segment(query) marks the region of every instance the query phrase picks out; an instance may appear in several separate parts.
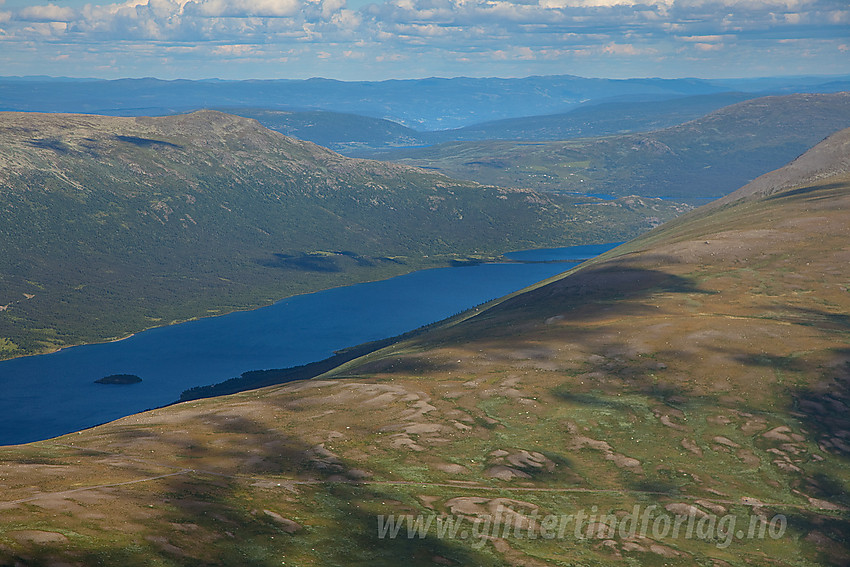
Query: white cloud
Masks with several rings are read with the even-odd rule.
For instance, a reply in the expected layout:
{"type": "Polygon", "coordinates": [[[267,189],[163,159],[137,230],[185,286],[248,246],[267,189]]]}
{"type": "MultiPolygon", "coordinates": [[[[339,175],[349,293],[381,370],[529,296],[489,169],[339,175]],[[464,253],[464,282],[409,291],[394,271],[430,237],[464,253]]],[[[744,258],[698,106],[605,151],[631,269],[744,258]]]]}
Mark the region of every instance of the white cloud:
{"type": "Polygon", "coordinates": [[[45,22],[32,22],[23,29],[29,34],[44,39],[46,39],[60,35],[67,29],[67,22],[62,22],[49,21],[45,22]]]}
{"type": "Polygon", "coordinates": [[[708,36],[771,26],[790,26],[815,21],[826,18],[838,23],[846,20],[846,11],[821,9],[840,5],[841,0],[390,0],[368,5],[358,11],[347,9],[345,0],[129,0],[120,4],[87,5],[75,20],[73,10],[49,4],[20,11],[17,16],[39,21],[69,21],[72,31],[81,36],[96,34],[102,38],[186,41],[229,41],[266,42],[298,37],[331,41],[353,41],[358,38],[371,42],[410,37],[443,37],[447,29],[461,35],[453,39],[457,43],[490,37],[548,43],[554,50],[565,31],[584,37],[602,30],[626,39],[627,34],[649,37],[661,37],[673,31],[680,36],[708,36]],[[717,21],[718,7],[723,8],[723,20],[717,21]],[[812,12],[801,11],[807,6],[812,7],[812,12]],[[784,13],[790,7],[800,11],[784,13]]]}
{"type": "Polygon", "coordinates": [[[837,24],[845,24],[850,23],[850,10],[836,10],[829,13],[829,19],[830,23],[837,24]]]}
{"type": "Polygon", "coordinates": [[[643,55],[654,52],[652,49],[644,48],[638,48],[631,44],[620,44],[612,42],[606,45],[602,48],[602,52],[607,54],[619,56],[632,56],[643,55]]]}
{"type": "Polygon", "coordinates": [[[323,0],[319,2],[321,9],[321,13],[326,19],[332,17],[333,14],[342,10],[346,5],[346,0],[323,0]]]}
{"type": "Polygon", "coordinates": [[[692,36],[680,36],[679,39],[688,42],[715,42],[720,41],[729,36],[721,35],[696,35],[692,36]]]}
{"type": "Polygon", "coordinates": [[[362,18],[358,13],[351,10],[343,9],[331,17],[331,22],[342,30],[355,31],[363,22],[362,18]]]}
{"type": "Polygon", "coordinates": [[[381,54],[376,57],[376,61],[381,62],[387,62],[391,61],[398,62],[404,61],[408,59],[408,56],[400,53],[388,53],[384,54],[381,54]]]}
{"type": "Polygon", "coordinates": [[[642,1],[634,0],[540,0],[540,5],[549,8],[608,8],[618,6],[625,6],[629,7],[638,6],[648,6],[646,7],[661,6],[666,7],[673,4],[673,0],[646,0],[642,1]]]}
{"type": "Polygon", "coordinates": [[[686,9],[691,8],[723,7],[738,10],[749,10],[756,11],[782,9],[789,10],[796,10],[808,5],[812,5],[818,2],[818,0],[675,0],[675,5],[686,9]]]}
{"type": "Polygon", "coordinates": [[[829,50],[835,60],[839,43],[845,46],[850,15],[846,0],[375,0],[366,4],[361,0],[247,0],[128,0],[88,4],[76,10],[42,0],[45,4],[0,13],[5,36],[0,62],[12,60],[11,49],[44,51],[49,59],[47,39],[62,38],[62,45],[78,45],[81,52],[90,53],[118,42],[136,46],[129,56],[152,61],[171,56],[177,61],[241,57],[273,66],[281,62],[349,60],[356,56],[367,62],[398,63],[397,68],[410,72],[398,59],[439,69],[450,61],[468,60],[471,73],[478,73],[477,63],[503,62],[505,68],[525,62],[524,70],[550,60],[554,72],[573,72],[568,61],[649,61],[636,55],[674,56],[679,49],[684,56],[696,58],[722,57],[723,50],[734,43],[736,50],[767,50],[789,37],[806,44],[833,38],[829,50]]]}
{"type": "Polygon", "coordinates": [[[67,22],[71,21],[76,17],[76,13],[72,8],[66,7],[61,7],[54,4],[30,6],[21,9],[17,14],[17,19],[35,22],[67,22]]]}
{"type": "Polygon", "coordinates": [[[697,49],[701,51],[717,51],[723,49],[723,44],[705,43],[695,43],[694,46],[697,49]]]}
{"type": "Polygon", "coordinates": [[[244,57],[256,53],[256,48],[253,46],[236,44],[238,45],[223,45],[215,47],[212,51],[213,54],[234,57],[244,57]]]}
{"type": "Polygon", "coordinates": [[[186,3],[183,9],[185,14],[209,17],[289,17],[298,12],[299,4],[298,0],[193,0],[186,3]]]}

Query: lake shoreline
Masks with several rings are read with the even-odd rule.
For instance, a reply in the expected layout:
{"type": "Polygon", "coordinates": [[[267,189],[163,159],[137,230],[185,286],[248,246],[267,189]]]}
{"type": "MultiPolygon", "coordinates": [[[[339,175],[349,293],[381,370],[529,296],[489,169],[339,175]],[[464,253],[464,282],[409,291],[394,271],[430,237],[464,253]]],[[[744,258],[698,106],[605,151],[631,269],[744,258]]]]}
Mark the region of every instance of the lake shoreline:
{"type": "Polygon", "coordinates": [[[415,265],[409,270],[386,276],[364,279],[286,295],[247,307],[228,310],[219,310],[215,313],[174,320],[168,323],[151,325],[120,336],[85,342],[74,343],[55,348],[49,348],[43,351],[27,353],[0,359],[0,363],[18,359],[48,355],[83,346],[100,345],[122,342],[148,331],[165,328],[201,320],[225,316],[235,313],[246,313],[269,307],[278,303],[292,298],[310,295],[330,290],[387,280],[401,276],[422,271],[452,267],[463,267],[452,264],[453,259],[446,259],[445,261],[429,262],[415,265]]]}
{"type": "MultiPolygon", "coordinates": [[[[281,301],[335,289],[388,280],[397,277],[419,272],[436,269],[465,267],[483,264],[539,264],[570,263],[572,260],[549,260],[533,261],[513,260],[508,255],[523,252],[556,250],[560,248],[539,248],[506,252],[499,255],[485,255],[487,259],[480,260],[469,256],[457,259],[449,259],[431,264],[427,263],[413,269],[384,277],[371,278],[287,295],[273,299],[268,302],[247,307],[230,310],[222,310],[213,314],[196,316],[172,321],[165,324],[158,324],[145,327],[121,336],[92,341],[69,344],[54,348],[49,348],[43,351],[26,353],[5,358],[0,357],[0,363],[18,359],[54,354],[65,350],[83,346],[109,344],[125,341],[147,331],[169,327],[206,319],[253,311],[271,306],[281,301]]],[[[590,246],[603,246],[609,243],[597,244],[569,245],[561,248],[568,248],[590,246]]],[[[593,256],[576,261],[588,261],[593,256]]]]}
{"type": "Polygon", "coordinates": [[[187,322],[156,327],[108,342],[63,348],[41,357],[27,356],[0,362],[0,383],[6,394],[0,401],[0,443],[15,444],[47,439],[188,399],[222,394],[314,377],[350,360],[395,343],[422,330],[471,317],[508,296],[568,271],[582,261],[615,244],[544,249],[563,256],[559,261],[547,256],[514,258],[502,257],[496,262],[481,263],[460,269],[447,267],[419,269],[394,277],[291,296],[262,307],[195,319],[187,322]],[[114,374],[135,374],[145,380],[129,388],[112,388],[94,384],[95,379],[114,374]]]}

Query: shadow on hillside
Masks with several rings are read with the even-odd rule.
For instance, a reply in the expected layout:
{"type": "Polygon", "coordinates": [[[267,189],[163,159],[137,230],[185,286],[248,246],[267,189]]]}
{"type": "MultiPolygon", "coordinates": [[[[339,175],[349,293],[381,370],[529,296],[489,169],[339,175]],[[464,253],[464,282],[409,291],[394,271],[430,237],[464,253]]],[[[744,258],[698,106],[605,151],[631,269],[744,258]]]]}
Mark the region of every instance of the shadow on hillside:
{"type": "MultiPolygon", "coordinates": [[[[691,395],[672,378],[665,376],[664,364],[660,366],[653,358],[635,357],[620,357],[610,358],[597,356],[586,362],[578,377],[552,390],[553,394],[563,401],[587,407],[602,409],[629,410],[632,406],[628,403],[611,397],[622,393],[624,386],[630,392],[639,393],[657,402],[677,408],[682,408],[688,405],[691,395]],[[581,390],[575,389],[578,381],[582,383],[581,390]],[[594,391],[587,392],[588,387],[594,391]]],[[[666,359],[675,358],[676,352],[666,352],[662,358],[666,359]]],[[[606,347],[616,349],[617,345],[607,343],[606,347]]]]}
{"type": "MultiPolygon", "coordinates": [[[[506,307],[521,300],[525,304],[535,301],[542,302],[553,301],[557,304],[566,305],[581,305],[590,301],[597,302],[619,301],[639,298],[654,293],[710,293],[697,287],[691,280],[660,270],[631,266],[628,257],[620,260],[609,261],[604,266],[584,269],[540,288],[518,296],[502,304],[506,307]]],[[[654,263],[669,263],[676,260],[671,258],[660,257],[656,258],[642,258],[643,262],[648,260],[654,263]]]]}
{"type": "Polygon", "coordinates": [[[706,294],[711,292],[699,289],[691,280],[663,271],[629,266],[625,260],[620,262],[610,262],[602,267],[585,269],[539,288],[513,297],[494,308],[493,313],[509,313],[522,319],[523,315],[516,315],[515,311],[526,312],[529,317],[540,313],[559,314],[570,320],[585,321],[604,317],[632,315],[650,309],[657,309],[654,305],[641,304],[640,300],[656,293],[706,294]]]}
{"type": "MultiPolygon", "coordinates": [[[[801,421],[804,428],[812,432],[821,449],[839,456],[850,458],[850,349],[832,349],[836,364],[828,368],[817,362],[806,360],[805,356],[789,355],[781,356],[762,353],[732,352],[727,349],[714,349],[718,352],[725,354],[731,359],[748,366],[781,372],[794,372],[805,377],[805,386],[793,385],[787,391],[792,403],[788,409],[791,414],[801,421]]],[[[784,320],[807,326],[816,326],[822,329],[834,330],[842,328],[844,316],[812,310],[796,309],[808,315],[815,314],[815,321],[810,317],[802,319],[795,316],[784,320]]]]}
{"type": "Polygon", "coordinates": [[[627,403],[618,400],[608,399],[597,394],[591,393],[575,392],[568,390],[563,386],[553,389],[553,394],[560,399],[568,403],[607,410],[628,410],[632,407],[627,403]]]}
{"type": "Polygon", "coordinates": [[[272,259],[258,261],[261,266],[278,269],[315,272],[335,273],[343,270],[337,256],[309,254],[303,252],[296,254],[275,253],[272,259]]]}
{"type": "Polygon", "coordinates": [[[850,330],[850,315],[842,313],[837,313],[816,309],[791,306],[784,306],[780,307],[770,306],[766,310],[771,313],[771,318],[792,324],[819,328],[825,330],[834,330],[845,331],[850,330]]]}
{"type": "Polygon", "coordinates": [[[116,135],[115,138],[120,141],[128,143],[140,147],[146,148],[159,146],[180,149],[183,147],[181,146],[170,142],[133,136],[120,135],[116,135]]]}
{"type": "MultiPolygon", "coordinates": [[[[216,444],[199,447],[205,463],[221,460],[231,464],[220,472],[249,476],[238,478],[204,474],[168,479],[169,507],[167,522],[158,522],[159,527],[194,523],[206,533],[219,535],[208,544],[207,555],[219,564],[281,565],[290,550],[315,549],[311,554],[320,565],[433,565],[434,561],[457,565],[483,565],[498,564],[490,554],[476,551],[458,541],[437,538],[433,532],[409,539],[405,527],[396,538],[378,537],[378,515],[430,513],[403,491],[396,492],[391,488],[357,482],[365,475],[357,467],[321,445],[313,446],[250,417],[219,414],[208,416],[218,437],[216,444]],[[295,495],[286,488],[251,486],[262,480],[254,475],[315,482],[308,485],[295,485],[295,495]],[[292,526],[269,514],[266,509],[302,525],[291,534],[292,526]]],[[[178,548],[192,549],[197,535],[193,533],[181,534],[167,528],[159,535],[178,548]]],[[[161,557],[176,557],[164,550],[161,557]]],[[[182,450],[178,443],[172,450],[182,450]]]]}
{"type": "Polygon", "coordinates": [[[798,387],[791,391],[793,405],[791,409],[809,430],[817,436],[818,443],[822,450],[846,458],[850,458],[850,349],[835,349],[836,357],[843,362],[827,370],[819,369],[822,376],[818,384],[806,387],[798,387]]]}
{"type": "Polygon", "coordinates": [[[395,264],[404,263],[391,258],[365,256],[349,251],[336,251],[327,253],[311,253],[305,252],[283,253],[274,253],[271,258],[257,260],[258,264],[265,267],[286,270],[332,273],[344,272],[355,268],[374,267],[383,263],[390,263],[395,264]]]}
{"type": "Polygon", "coordinates": [[[613,403],[586,392],[596,387],[602,392],[615,393],[625,386],[664,404],[684,405],[688,402],[688,393],[673,380],[665,379],[663,360],[679,358],[683,353],[665,351],[650,357],[637,354],[635,347],[618,340],[614,326],[622,319],[649,314],[656,316],[663,314],[651,299],[652,294],[696,294],[711,293],[701,289],[688,279],[659,270],[639,269],[625,261],[609,266],[584,270],[510,299],[459,324],[424,335],[417,346],[439,349],[432,360],[420,354],[387,354],[381,359],[368,362],[347,371],[346,377],[380,374],[416,376],[436,372],[470,371],[468,367],[451,357],[451,347],[457,346],[469,353],[481,352],[484,364],[503,363],[555,369],[559,366],[558,349],[548,344],[557,336],[567,345],[576,342],[592,353],[576,375],[583,384],[579,390],[565,386],[553,389],[553,394],[566,402],[594,406],[613,403]]]}
{"type": "Polygon", "coordinates": [[[65,154],[70,151],[70,147],[64,141],[53,139],[39,139],[37,140],[32,140],[25,142],[30,146],[41,149],[47,149],[52,150],[58,153],[65,154]]]}
{"type": "Polygon", "coordinates": [[[415,376],[428,373],[453,371],[458,369],[461,365],[444,362],[436,362],[423,356],[413,355],[404,355],[396,357],[388,357],[364,363],[345,375],[345,376],[371,374],[399,374],[415,376]]]}
{"type": "MultiPolygon", "coordinates": [[[[850,493],[842,480],[836,478],[832,475],[822,472],[817,472],[802,479],[799,489],[808,495],[816,498],[829,501],[840,505],[846,508],[850,507],[850,493]]],[[[846,543],[850,544],[850,540],[846,543]]]]}
{"type": "MultiPolygon", "coordinates": [[[[153,452],[148,444],[135,455],[132,443],[122,451],[130,458],[173,460],[175,466],[194,467],[190,473],[160,479],[147,490],[111,489],[111,494],[120,496],[124,514],[144,524],[124,533],[135,542],[127,546],[111,544],[123,523],[106,524],[109,520],[86,520],[86,531],[96,537],[74,538],[68,543],[35,545],[18,555],[7,548],[0,550],[0,559],[30,565],[54,565],[70,560],[75,564],[140,566],[153,564],[277,566],[296,563],[295,556],[307,557],[321,565],[372,566],[468,565],[495,566],[503,564],[488,548],[475,549],[465,539],[438,538],[434,530],[410,538],[404,524],[396,537],[379,536],[379,516],[433,514],[403,489],[358,481],[368,475],[321,445],[314,446],[273,426],[273,422],[242,415],[213,412],[194,416],[180,423],[189,430],[166,435],[149,431],[143,437],[158,444],[153,452]]],[[[65,522],[47,520],[44,529],[59,529],[65,522]]],[[[138,440],[140,436],[129,434],[124,438],[138,440]]]]}
{"type": "MultiPolygon", "coordinates": [[[[820,451],[838,458],[837,465],[850,461],[850,349],[833,349],[836,362],[833,366],[825,367],[821,364],[787,356],[770,356],[762,354],[740,354],[732,357],[748,365],[803,373],[806,377],[806,386],[793,386],[787,389],[791,403],[786,411],[800,422],[802,431],[816,443],[820,451]]],[[[850,565],[850,519],[846,511],[850,506],[850,493],[846,477],[813,467],[806,467],[806,474],[790,479],[790,487],[806,495],[844,507],[844,513],[821,513],[796,509],[780,511],[787,517],[789,534],[784,537],[805,538],[818,552],[820,565],[850,565]]],[[[830,331],[847,329],[846,316],[811,309],[783,308],[783,313],[792,313],[783,319],[788,322],[830,331]]]]}
{"type": "Polygon", "coordinates": [[[783,356],[771,355],[764,353],[749,353],[729,354],[727,349],[712,349],[729,355],[731,359],[745,365],[787,371],[792,371],[801,372],[807,370],[810,366],[803,360],[790,356],[783,356]]]}
{"type": "Polygon", "coordinates": [[[832,199],[836,196],[834,190],[840,190],[844,191],[848,188],[846,183],[826,183],[828,184],[813,185],[774,194],[766,197],[767,201],[782,199],[807,200],[819,200],[832,199]],[[817,197],[812,195],[819,192],[826,193],[817,197]]]}
{"type": "Polygon", "coordinates": [[[788,532],[783,537],[802,536],[817,549],[817,564],[839,567],[845,567],[850,564],[850,520],[842,518],[797,510],[780,510],[786,519],[788,532]]]}

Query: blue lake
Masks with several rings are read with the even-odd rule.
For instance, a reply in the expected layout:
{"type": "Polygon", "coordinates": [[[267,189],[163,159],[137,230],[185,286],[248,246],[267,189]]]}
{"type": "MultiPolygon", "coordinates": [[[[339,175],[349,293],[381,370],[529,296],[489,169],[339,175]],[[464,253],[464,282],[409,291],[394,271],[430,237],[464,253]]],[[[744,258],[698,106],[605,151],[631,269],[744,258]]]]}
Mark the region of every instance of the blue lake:
{"type": "Polygon", "coordinates": [[[176,401],[184,389],[228,380],[250,370],[283,368],[321,360],[339,349],[400,334],[512,292],[567,270],[580,260],[595,256],[615,246],[611,244],[516,252],[505,255],[518,263],[497,263],[425,270],[381,281],[354,285],[288,298],[267,307],[148,330],[121,341],[68,348],[54,353],[0,362],[0,444],[15,444],[45,439],[92,426],[176,401]],[[101,385],[93,381],[112,374],[136,374],[144,381],[134,385],[101,385]]]}

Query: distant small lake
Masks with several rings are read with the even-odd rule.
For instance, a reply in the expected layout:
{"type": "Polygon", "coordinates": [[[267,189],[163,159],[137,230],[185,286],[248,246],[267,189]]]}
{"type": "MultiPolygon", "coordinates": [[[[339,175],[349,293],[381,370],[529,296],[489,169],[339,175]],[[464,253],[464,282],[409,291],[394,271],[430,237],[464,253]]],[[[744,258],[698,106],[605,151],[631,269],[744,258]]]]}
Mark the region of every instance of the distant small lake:
{"type": "Polygon", "coordinates": [[[324,359],[339,349],[404,333],[512,292],[562,272],[615,246],[610,244],[515,252],[505,255],[517,263],[493,263],[424,270],[386,280],[343,287],[284,299],[267,307],[148,330],[121,341],[68,348],[54,353],[0,362],[0,445],[30,442],[69,433],[176,401],[185,389],[224,381],[250,370],[284,368],[324,359]],[[143,381],[135,384],[97,384],[93,381],[112,375],[138,375],[143,381]]]}

